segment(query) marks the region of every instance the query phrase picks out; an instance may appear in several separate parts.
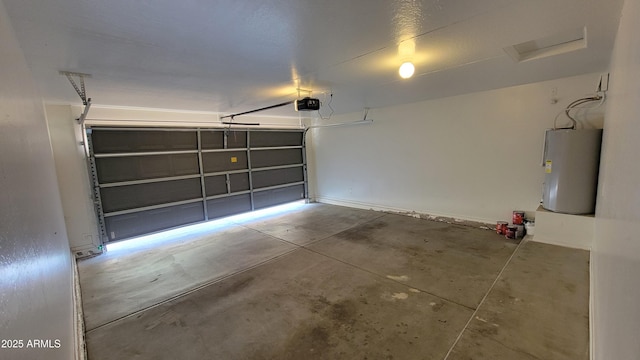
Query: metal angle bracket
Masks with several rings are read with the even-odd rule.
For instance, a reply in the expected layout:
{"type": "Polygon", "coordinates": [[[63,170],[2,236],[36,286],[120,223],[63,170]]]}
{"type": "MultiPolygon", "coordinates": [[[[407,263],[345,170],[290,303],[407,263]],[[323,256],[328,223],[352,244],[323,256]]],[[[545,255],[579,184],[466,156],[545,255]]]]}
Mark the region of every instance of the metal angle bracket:
{"type": "Polygon", "coordinates": [[[86,78],[91,78],[91,75],[89,74],[75,72],[63,71],[59,71],[59,74],[66,76],[69,81],[74,88],[81,99],[85,107],[83,112],[77,120],[79,124],[83,124],[85,120],[91,105],[91,98],[87,98],[85,85],[84,80],[86,78]],[[80,85],[78,85],[74,79],[76,76],[80,85]]]}

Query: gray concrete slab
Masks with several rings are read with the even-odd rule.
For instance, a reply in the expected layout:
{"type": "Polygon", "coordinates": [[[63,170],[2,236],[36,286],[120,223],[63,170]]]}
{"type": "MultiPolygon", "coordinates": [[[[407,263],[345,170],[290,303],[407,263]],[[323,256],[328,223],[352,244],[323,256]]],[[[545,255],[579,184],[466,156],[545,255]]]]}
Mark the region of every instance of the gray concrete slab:
{"type": "Polygon", "coordinates": [[[472,314],[472,310],[307,250],[300,249],[253,269],[238,274],[179,298],[89,332],[87,336],[89,356],[91,360],[114,359],[353,359],[442,359],[472,314]]]}
{"type": "Polygon", "coordinates": [[[256,231],[233,225],[225,225],[216,231],[203,234],[188,234],[167,244],[131,250],[111,251],[97,257],[80,261],[78,265],[81,285],[86,328],[90,330],[111,321],[156,304],[201,285],[251,267],[295,249],[295,246],[256,231]]]}
{"type": "Polygon", "coordinates": [[[497,281],[496,278],[518,245],[489,231],[396,215],[319,204],[299,204],[282,213],[267,212],[252,220],[232,219],[218,223],[207,233],[186,233],[163,243],[116,251],[80,262],[79,268],[87,328],[88,349],[91,360],[132,358],[145,359],[303,359],[307,358],[436,359],[457,360],[464,359],[521,360],[588,359],[588,252],[529,242],[522,244],[497,281]],[[472,318],[473,308],[486,297],[472,318]]]}
{"type": "Polygon", "coordinates": [[[296,211],[263,218],[235,222],[239,224],[299,245],[307,245],[315,241],[329,237],[354,226],[381,217],[385,213],[317,203],[305,204],[296,211]]]}
{"type": "Polygon", "coordinates": [[[546,359],[540,359],[526,353],[510,348],[514,345],[510,343],[501,343],[496,340],[486,337],[481,334],[474,331],[466,331],[461,341],[457,343],[452,352],[445,360],[548,360],[546,359]]]}
{"type": "Polygon", "coordinates": [[[448,360],[459,359],[551,359],[562,360],[589,359],[589,252],[533,242],[525,242],[520,248],[480,307],[448,360]],[[480,356],[478,349],[488,350],[480,356]],[[520,354],[516,358],[513,354],[520,354]]]}
{"type": "Polygon", "coordinates": [[[397,281],[468,307],[475,309],[517,246],[515,241],[506,239],[494,232],[460,225],[438,222],[399,215],[389,214],[363,224],[311,245],[311,249],[397,281]]]}

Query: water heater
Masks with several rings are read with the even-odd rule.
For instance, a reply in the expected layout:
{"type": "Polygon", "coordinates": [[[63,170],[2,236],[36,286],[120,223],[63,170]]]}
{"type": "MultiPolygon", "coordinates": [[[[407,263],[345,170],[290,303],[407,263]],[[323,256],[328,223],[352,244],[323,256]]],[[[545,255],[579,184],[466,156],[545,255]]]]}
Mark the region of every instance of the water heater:
{"type": "Polygon", "coordinates": [[[567,129],[546,130],[545,138],[543,164],[545,169],[545,177],[543,197],[543,208],[551,211],[570,214],[590,214],[595,212],[596,195],[602,133],[602,129],[585,129],[581,130],[567,129]]]}

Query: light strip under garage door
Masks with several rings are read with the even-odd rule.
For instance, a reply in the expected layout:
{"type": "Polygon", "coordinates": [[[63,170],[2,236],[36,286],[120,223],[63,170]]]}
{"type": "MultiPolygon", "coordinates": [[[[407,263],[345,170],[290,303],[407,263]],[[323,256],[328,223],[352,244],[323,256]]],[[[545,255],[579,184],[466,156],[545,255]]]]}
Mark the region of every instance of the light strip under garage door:
{"type": "Polygon", "coordinates": [[[303,199],[306,193],[306,169],[303,130],[227,129],[157,129],[92,127],[87,130],[95,199],[104,242],[114,242],[142,235],[303,199]]]}

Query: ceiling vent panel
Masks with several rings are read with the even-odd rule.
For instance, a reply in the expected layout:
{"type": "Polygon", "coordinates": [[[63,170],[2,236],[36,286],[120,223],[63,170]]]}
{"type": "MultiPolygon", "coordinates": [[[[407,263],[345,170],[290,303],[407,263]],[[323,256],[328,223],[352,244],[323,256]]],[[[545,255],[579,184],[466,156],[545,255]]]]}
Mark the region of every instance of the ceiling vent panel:
{"type": "Polygon", "coordinates": [[[566,53],[587,48],[586,26],[580,28],[566,31],[542,38],[521,43],[504,48],[505,52],[513,58],[517,62],[522,62],[566,53]]]}

